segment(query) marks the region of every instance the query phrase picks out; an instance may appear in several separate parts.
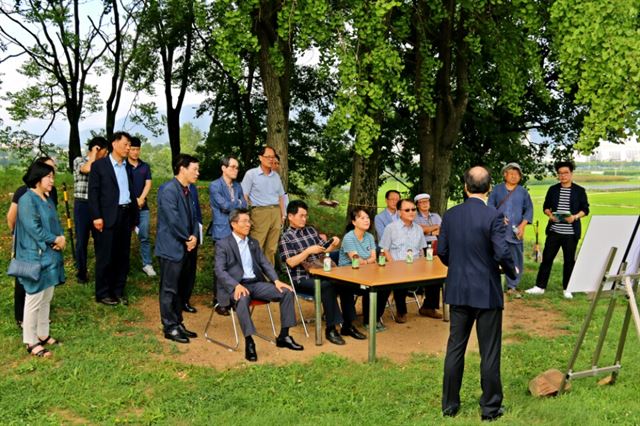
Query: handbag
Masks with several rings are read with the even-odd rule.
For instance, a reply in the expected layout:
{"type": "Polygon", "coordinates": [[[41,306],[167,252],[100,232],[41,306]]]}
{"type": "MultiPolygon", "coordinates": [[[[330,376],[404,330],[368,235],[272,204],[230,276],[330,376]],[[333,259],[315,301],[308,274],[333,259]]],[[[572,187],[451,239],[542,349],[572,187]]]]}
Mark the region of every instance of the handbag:
{"type": "Polygon", "coordinates": [[[16,234],[14,234],[13,243],[12,257],[8,268],[7,275],[18,278],[22,278],[34,281],[39,281],[41,270],[41,262],[27,261],[16,258],[16,234]]]}

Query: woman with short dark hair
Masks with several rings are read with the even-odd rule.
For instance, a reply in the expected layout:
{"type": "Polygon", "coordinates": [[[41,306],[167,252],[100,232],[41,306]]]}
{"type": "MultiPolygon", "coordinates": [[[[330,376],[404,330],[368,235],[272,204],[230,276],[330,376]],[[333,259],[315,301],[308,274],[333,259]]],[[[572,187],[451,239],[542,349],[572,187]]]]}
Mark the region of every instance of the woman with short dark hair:
{"type": "Polygon", "coordinates": [[[44,163],[36,162],[29,167],[23,179],[29,190],[18,201],[18,215],[15,232],[16,244],[16,259],[28,262],[40,264],[40,274],[38,280],[20,277],[19,282],[24,288],[26,292],[23,327],[23,340],[30,354],[41,357],[49,357],[52,353],[44,346],[56,344],[57,340],[49,336],[49,318],[50,304],[55,286],[64,282],[65,278],[62,254],[66,243],[54,203],[47,195],[53,187],[55,173],[53,167],[44,163]]]}

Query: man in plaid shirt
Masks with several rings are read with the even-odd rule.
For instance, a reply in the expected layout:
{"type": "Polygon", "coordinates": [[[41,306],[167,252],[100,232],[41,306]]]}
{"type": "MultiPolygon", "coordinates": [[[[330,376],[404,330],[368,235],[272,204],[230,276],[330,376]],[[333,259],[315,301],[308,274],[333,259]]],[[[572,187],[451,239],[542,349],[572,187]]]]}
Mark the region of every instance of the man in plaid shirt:
{"type": "Polygon", "coordinates": [[[87,251],[89,236],[92,229],[92,222],[89,210],[88,197],[88,191],[89,175],[93,162],[106,156],[108,152],[107,149],[108,142],[104,137],[96,136],[88,141],[88,152],[86,156],[76,157],[73,163],[74,189],[74,218],[76,242],[75,247],[76,252],[75,254],[78,283],[88,283],[87,260],[87,251]]]}
{"type": "MultiPolygon", "coordinates": [[[[306,262],[314,262],[320,264],[325,254],[338,248],[340,244],[340,238],[333,236],[331,245],[325,250],[322,245],[324,242],[313,227],[306,226],[308,215],[308,206],[302,200],[294,200],[287,205],[287,216],[289,226],[282,236],[279,244],[281,257],[291,271],[292,280],[295,288],[309,294],[314,294],[314,281],[302,265],[306,262]]],[[[337,286],[330,281],[321,280],[321,297],[326,319],[326,338],[332,343],[339,345],[346,344],[342,336],[350,336],[359,340],[367,338],[351,324],[355,316],[354,292],[345,286],[337,286]],[[337,301],[337,294],[340,295],[341,303],[344,313],[344,320],[337,301]],[[340,334],[336,329],[337,324],[342,324],[340,334]]]]}

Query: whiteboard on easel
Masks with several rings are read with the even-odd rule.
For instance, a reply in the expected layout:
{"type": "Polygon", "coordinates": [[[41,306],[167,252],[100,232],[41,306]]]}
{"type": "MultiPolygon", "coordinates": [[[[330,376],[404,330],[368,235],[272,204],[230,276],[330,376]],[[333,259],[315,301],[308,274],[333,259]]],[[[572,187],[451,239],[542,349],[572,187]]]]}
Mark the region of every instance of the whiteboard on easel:
{"type": "Polygon", "coordinates": [[[637,248],[640,244],[640,231],[633,235],[640,219],[638,215],[626,216],[601,215],[592,217],[587,230],[567,288],[571,292],[595,292],[599,284],[598,278],[611,247],[617,247],[617,252],[608,274],[617,274],[626,252],[627,254],[627,264],[637,266],[640,254],[637,248]],[[634,236],[633,244],[631,244],[631,237],[634,236]]]}

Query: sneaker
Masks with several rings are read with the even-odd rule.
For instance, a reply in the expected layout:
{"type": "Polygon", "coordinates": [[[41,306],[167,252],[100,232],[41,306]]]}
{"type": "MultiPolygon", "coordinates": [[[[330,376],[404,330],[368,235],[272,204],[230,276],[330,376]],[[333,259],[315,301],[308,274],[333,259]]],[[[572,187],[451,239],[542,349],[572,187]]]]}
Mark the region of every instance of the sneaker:
{"type": "Polygon", "coordinates": [[[563,293],[564,298],[567,299],[573,299],[573,296],[571,292],[566,290],[564,290],[563,293]]]}
{"type": "MultiPolygon", "coordinates": [[[[380,321],[379,320],[376,324],[376,333],[379,333],[384,331],[387,330],[386,326],[380,321]]],[[[369,326],[368,324],[364,324],[364,328],[368,331],[369,331],[369,326]]]]}
{"type": "Polygon", "coordinates": [[[142,269],[144,273],[145,272],[147,276],[151,277],[155,277],[157,275],[152,265],[150,263],[149,265],[145,265],[142,269]]]}
{"type": "Polygon", "coordinates": [[[545,289],[541,288],[537,286],[535,286],[525,291],[528,294],[537,295],[541,295],[545,293],[545,289]]]}

